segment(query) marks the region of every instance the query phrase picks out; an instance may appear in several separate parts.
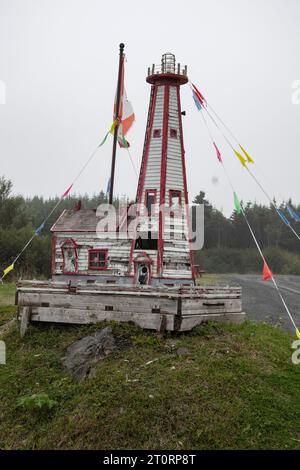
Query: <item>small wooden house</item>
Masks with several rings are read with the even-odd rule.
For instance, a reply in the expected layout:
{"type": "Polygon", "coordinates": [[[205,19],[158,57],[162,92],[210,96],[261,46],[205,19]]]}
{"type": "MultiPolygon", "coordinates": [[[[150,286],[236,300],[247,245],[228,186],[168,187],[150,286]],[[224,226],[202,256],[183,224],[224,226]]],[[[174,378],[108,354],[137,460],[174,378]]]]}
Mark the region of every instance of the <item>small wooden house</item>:
{"type": "Polygon", "coordinates": [[[76,210],[65,210],[51,228],[52,234],[52,279],[64,281],[70,280],[74,283],[77,281],[96,281],[97,279],[104,283],[117,283],[127,282],[127,277],[131,240],[127,239],[126,232],[122,238],[122,231],[97,231],[97,226],[102,218],[97,216],[96,209],[82,209],[76,210]]]}

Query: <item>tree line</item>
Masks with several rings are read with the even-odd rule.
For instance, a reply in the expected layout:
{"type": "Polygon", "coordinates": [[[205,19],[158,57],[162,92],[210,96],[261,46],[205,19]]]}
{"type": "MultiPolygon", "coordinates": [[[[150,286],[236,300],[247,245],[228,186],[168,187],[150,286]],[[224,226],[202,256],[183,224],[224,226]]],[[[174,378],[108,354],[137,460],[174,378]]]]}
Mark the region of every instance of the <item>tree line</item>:
{"type": "MultiPolygon", "coordinates": [[[[194,200],[192,204],[204,204],[205,223],[204,228],[204,248],[195,253],[196,263],[202,268],[209,272],[258,272],[261,268],[261,261],[251,235],[243,217],[234,210],[229,218],[210,203],[204,192],[200,191],[194,200]]],[[[13,185],[11,181],[2,176],[0,180],[0,269],[2,270],[10,264],[33,234],[35,230],[57,204],[60,198],[56,197],[46,199],[40,196],[28,198],[13,194],[13,185]]],[[[290,274],[300,274],[299,242],[281,221],[273,209],[269,206],[249,202],[244,205],[245,213],[261,246],[264,250],[270,265],[274,272],[290,274]]],[[[92,196],[84,195],[70,196],[63,201],[47,221],[42,234],[34,238],[27,250],[21,256],[11,276],[18,277],[49,277],[51,268],[51,237],[50,228],[64,209],[72,209],[80,199],[83,208],[95,208],[100,204],[107,201],[106,194],[102,191],[92,196]]],[[[280,209],[288,216],[284,204],[280,209]]],[[[294,205],[295,209],[299,212],[300,207],[294,205]]],[[[116,198],[115,205],[120,202],[116,198]]]]}

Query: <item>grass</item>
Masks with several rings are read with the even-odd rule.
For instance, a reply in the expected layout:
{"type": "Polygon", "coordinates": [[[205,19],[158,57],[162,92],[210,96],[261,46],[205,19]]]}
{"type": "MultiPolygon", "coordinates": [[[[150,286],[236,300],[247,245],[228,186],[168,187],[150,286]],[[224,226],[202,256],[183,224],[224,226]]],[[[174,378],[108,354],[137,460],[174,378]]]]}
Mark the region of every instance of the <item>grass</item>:
{"type": "Polygon", "coordinates": [[[21,341],[16,324],[5,337],[7,348],[7,365],[0,367],[0,449],[224,449],[300,449],[299,421],[300,417],[300,368],[291,363],[291,337],[288,333],[265,324],[246,322],[241,325],[210,324],[198,326],[189,334],[169,334],[162,338],[131,325],[112,324],[119,346],[115,352],[97,364],[95,376],[82,383],[77,383],[61,369],[60,360],[69,344],[103,325],[75,326],[33,325],[25,336],[21,341]],[[44,393],[56,405],[50,410],[24,409],[20,404],[20,398],[44,393]],[[188,348],[188,354],[179,356],[176,352],[179,347],[188,348]]]}
{"type": "Polygon", "coordinates": [[[14,283],[5,283],[0,285],[0,327],[6,322],[11,319],[12,319],[16,312],[16,306],[14,305],[15,301],[15,290],[16,288],[14,283]]]}
{"type": "Polygon", "coordinates": [[[14,304],[15,298],[15,293],[16,287],[14,283],[3,283],[5,284],[0,284],[0,306],[3,306],[10,305],[14,304]]]}
{"type": "Polygon", "coordinates": [[[214,285],[218,284],[219,280],[219,279],[218,275],[214,274],[205,274],[196,279],[196,284],[200,286],[207,286],[214,285]]]}
{"type": "Polygon", "coordinates": [[[202,275],[201,277],[199,276],[196,281],[196,284],[200,286],[206,286],[223,285],[228,283],[228,275],[207,273],[207,274],[202,275]]]}

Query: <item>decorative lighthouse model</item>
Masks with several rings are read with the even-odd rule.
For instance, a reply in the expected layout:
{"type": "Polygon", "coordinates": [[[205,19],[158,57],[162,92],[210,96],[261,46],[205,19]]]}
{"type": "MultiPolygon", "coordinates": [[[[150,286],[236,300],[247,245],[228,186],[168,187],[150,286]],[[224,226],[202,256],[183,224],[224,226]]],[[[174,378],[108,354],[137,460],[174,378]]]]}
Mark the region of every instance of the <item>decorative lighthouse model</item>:
{"type": "Polygon", "coordinates": [[[138,273],[136,277],[146,283],[152,279],[152,283],[193,283],[195,278],[193,259],[189,238],[188,197],[182,122],[182,115],[180,97],[180,87],[188,82],[186,65],[182,70],[180,64],[176,64],[175,55],[167,53],[162,56],[161,66],[152,65],[148,70],[147,82],[151,85],[151,92],[143,154],[137,191],[137,202],[140,206],[140,218],[139,231],[131,247],[130,262],[134,264],[133,269],[138,273]]]}
{"type": "MultiPolygon", "coordinates": [[[[123,208],[114,224],[107,223],[107,209],[101,214],[97,209],[85,209],[79,204],[72,210],[64,210],[52,228],[52,279],[48,281],[20,281],[17,287],[17,298],[19,317],[23,326],[32,321],[71,323],[89,323],[107,320],[122,321],[132,321],[146,329],[186,331],[207,320],[242,321],[241,288],[225,286],[195,286],[195,271],[191,242],[187,184],[180,95],[180,87],[188,82],[186,66],[182,68],[176,61],[173,54],[167,53],[162,56],[161,65],[149,68],[146,80],[151,86],[150,102],[136,200],[123,208]],[[106,228],[99,230],[99,224],[106,228]]],[[[117,142],[126,143],[125,135],[126,121],[121,111],[130,108],[124,89],[124,44],[120,44],[119,75],[116,98],[113,133],[114,133],[109,201],[113,201],[113,195],[117,142]]]]}
{"type": "MultiPolygon", "coordinates": [[[[186,67],[182,68],[175,61],[175,55],[167,53],[162,56],[161,66],[148,69],[147,83],[151,84],[150,101],[143,152],[135,206],[131,205],[124,209],[117,228],[110,228],[102,232],[98,230],[101,217],[95,210],[82,208],[64,211],[52,228],[53,238],[52,275],[54,280],[71,280],[73,284],[82,281],[148,286],[165,285],[194,285],[195,273],[189,233],[189,213],[180,96],[180,87],[188,82],[186,67]],[[133,207],[135,208],[136,230],[126,232],[127,227],[132,226],[131,222],[133,207]]],[[[116,127],[113,151],[112,168],[114,173],[116,143],[118,131],[116,127]]],[[[120,61],[121,77],[123,74],[123,50],[121,50],[120,61]]],[[[111,186],[110,200],[113,200],[113,186],[111,186]]]]}

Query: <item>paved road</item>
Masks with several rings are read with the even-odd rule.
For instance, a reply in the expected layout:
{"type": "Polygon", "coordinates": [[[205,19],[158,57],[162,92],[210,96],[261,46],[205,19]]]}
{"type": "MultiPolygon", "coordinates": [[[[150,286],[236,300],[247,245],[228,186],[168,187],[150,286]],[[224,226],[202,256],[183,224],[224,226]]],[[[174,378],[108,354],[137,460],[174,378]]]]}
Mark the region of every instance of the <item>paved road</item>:
{"type": "MultiPolygon", "coordinates": [[[[228,275],[229,283],[236,283],[242,287],[242,291],[243,309],[246,313],[247,318],[256,321],[264,321],[275,325],[279,325],[289,331],[293,331],[293,327],[280,299],[272,281],[262,281],[261,276],[255,275],[228,275]]],[[[298,327],[300,327],[300,276],[293,276],[277,275],[276,279],[282,295],[298,327]]]]}

